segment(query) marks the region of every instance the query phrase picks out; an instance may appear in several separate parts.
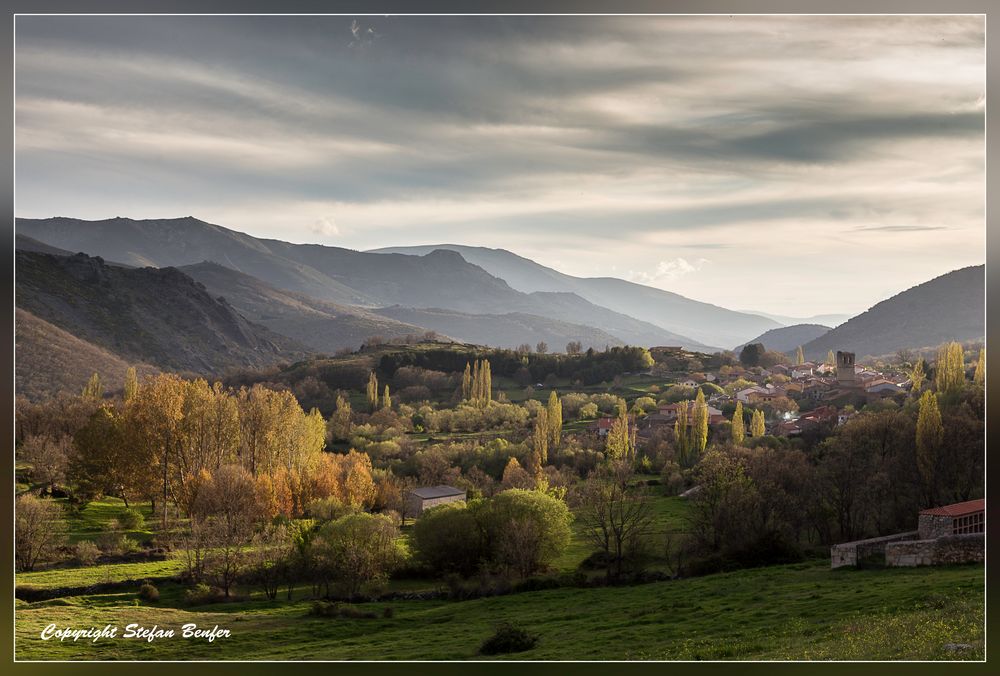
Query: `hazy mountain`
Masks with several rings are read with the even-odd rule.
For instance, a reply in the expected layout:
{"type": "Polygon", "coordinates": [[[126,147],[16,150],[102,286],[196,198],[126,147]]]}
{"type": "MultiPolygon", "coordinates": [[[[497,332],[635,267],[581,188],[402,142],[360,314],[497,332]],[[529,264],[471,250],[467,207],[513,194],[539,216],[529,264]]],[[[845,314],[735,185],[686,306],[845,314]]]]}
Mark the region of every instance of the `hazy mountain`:
{"type": "Polygon", "coordinates": [[[829,350],[842,350],[855,352],[857,356],[890,354],[902,348],[934,347],[946,341],[982,340],[985,335],[985,266],[979,265],[956,270],[909,289],[877,304],[865,312],[806,344],[803,348],[808,359],[824,358],[829,350]]]}
{"type": "Polygon", "coordinates": [[[447,250],[459,252],[466,260],[503,279],[513,288],[527,293],[539,291],[572,292],[593,303],[650,323],[707,345],[732,345],[743,342],[767,330],[780,326],[779,322],[760,316],[733,311],[703,302],[695,301],[674,293],[614,278],[579,278],[556,271],[505,250],[445,244],[435,245],[385,248],[373,250],[378,253],[420,256],[436,250],[447,250]]]}
{"type": "Polygon", "coordinates": [[[783,325],[788,326],[807,324],[821,325],[829,327],[835,327],[845,322],[852,317],[850,314],[837,313],[825,314],[820,314],[807,317],[794,317],[774,314],[751,310],[740,310],[744,312],[757,315],[771,319],[783,325]]]}
{"type": "Polygon", "coordinates": [[[336,247],[293,244],[279,241],[259,239],[191,218],[138,221],[120,218],[98,221],[54,218],[38,220],[18,219],[17,231],[51,245],[143,265],[174,266],[199,263],[208,259],[261,280],[272,287],[343,305],[431,307],[476,314],[530,314],[579,324],[592,325],[628,343],[648,346],[674,344],[705,350],[706,344],[640,319],[579,299],[522,292],[453,251],[437,250],[422,256],[360,252],[336,247]]]}
{"type": "Polygon", "coordinates": [[[67,257],[18,250],[15,300],[17,306],[87,342],[92,343],[128,361],[143,361],[161,368],[202,373],[219,373],[232,367],[255,367],[296,360],[308,355],[309,349],[299,343],[246,320],[226,300],[213,298],[202,285],[175,268],[124,268],[108,265],[100,259],[81,254],[67,257]]]}
{"type": "Polygon", "coordinates": [[[78,394],[95,371],[99,374],[108,392],[120,388],[128,366],[135,366],[140,375],[156,372],[154,368],[146,364],[129,362],[105,349],[80,339],[20,308],[15,309],[15,338],[16,352],[15,375],[15,392],[32,400],[40,400],[63,391],[78,394]]]}
{"type": "Polygon", "coordinates": [[[344,306],[276,288],[253,277],[212,262],[211,261],[178,268],[203,285],[214,296],[222,296],[247,319],[294,339],[318,351],[332,353],[341,348],[349,347],[356,349],[368,338],[377,335],[392,338],[425,332],[423,327],[396,321],[357,307],[344,306]]]}
{"type": "Polygon", "coordinates": [[[550,351],[563,351],[569,341],[580,341],[585,349],[589,348],[602,349],[606,346],[620,346],[625,343],[607,332],[591,327],[555,319],[522,313],[511,313],[499,315],[470,314],[441,309],[419,309],[394,306],[375,310],[378,314],[401,321],[420,325],[452,337],[462,342],[497,347],[514,348],[527,342],[534,350],[537,342],[543,341],[548,344],[550,351]]]}
{"type": "MultiPolygon", "coordinates": [[[[832,327],[816,324],[799,324],[770,330],[745,344],[761,343],[769,350],[781,352],[791,352],[830,331],[832,327]]],[[[743,348],[744,344],[732,348],[738,353],[743,348]]]]}

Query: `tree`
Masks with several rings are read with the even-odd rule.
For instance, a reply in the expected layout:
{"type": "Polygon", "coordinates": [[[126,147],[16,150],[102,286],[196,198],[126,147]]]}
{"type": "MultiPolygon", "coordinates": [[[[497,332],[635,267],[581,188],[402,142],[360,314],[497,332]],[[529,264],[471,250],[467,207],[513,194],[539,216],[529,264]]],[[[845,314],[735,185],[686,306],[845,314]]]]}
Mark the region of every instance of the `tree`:
{"type": "Polygon", "coordinates": [[[536,486],[533,478],[521,465],[515,457],[510,457],[503,471],[501,482],[501,486],[504,490],[513,489],[532,489],[536,486]]]}
{"type": "Polygon", "coordinates": [[[633,461],[635,456],[635,430],[631,428],[628,413],[622,405],[606,437],[605,453],[608,458],[629,461],[633,461]]]}
{"type": "Polygon", "coordinates": [[[836,359],[833,350],[829,350],[826,358],[824,363],[829,366],[836,366],[836,359]]]}
{"type": "Polygon", "coordinates": [[[546,354],[549,348],[546,342],[541,341],[536,344],[536,353],[541,354],[546,354]]]}
{"type": "Polygon", "coordinates": [[[123,400],[127,402],[131,401],[135,396],[138,390],[138,382],[136,370],[135,368],[130,366],[126,372],[123,388],[123,400]]]}
{"type": "Polygon", "coordinates": [[[678,464],[683,468],[687,468],[691,466],[690,441],[690,433],[688,419],[689,402],[685,399],[677,403],[677,415],[674,427],[675,451],[678,464]]]}
{"type": "Polygon", "coordinates": [[[547,419],[549,431],[549,445],[554,449],[558,448],[561,442],[561,434],[563,421],[562,410],[562,404],[556,392],[551,391],[547,406],[547,419]]]}
{"type": "Polygon", "coordinates": [[[58,504],[51,500],[38,498],[26,493],[18,496],[15,503],[15,563],[18,571],[31,571],[38,563],[51,559],[60,543],[65,527],[62,517],[62,511],[58,504]]]}
{"type": "Polygon", "coordinates": [[[155,461],[148,448],[140,445],[133,445],[132,441],[136,435],[129,431],[129,418],[117,408],[109,404],[101,407],[75,435],[68,454],[67,477],[82,497],[96,497],[102,495],[111,495],[121,498],[127,507],[130,500],[153,493],[156,482],[153,465],[155,461]]]}
{"type": "Polygon", "coordinates": [[[337,395],[335,408],[327,424],[327,438],[332,441],[347,441],[350,437],[352,426],[352,410],[350,402],[343,395],[337,395]]]}
{"type": "Polygon", "coordinates": [[[464,576],[472,575],[483,561],[488,559],[489,553],[476,516],[482,507],[482,503],[455,502],[437,506],[423,512],[413,527],[410,541],[416,559],[436,574],[457,573],[464,576]]]}
{"type": "Polygon", "coordinates": [[[548,445],[550,434],[547,418],[547,412],[546,408],[541,407],[538,409],[532,433],[532,452],[529,463],[528,472],[538,483],[542,476],[542,469],[547,461],[548,445]]]}
{"type": "Polygon", "coordinates": [[[696,462],[698,457],[703,453],[707,443],[709,416],[707,404],[706,404],[703,391],[698,389],[692,414],[692,428],[691,437],[692,449],[694,453],[696,462]]]}
{"type": "Polygon", "coordinates": [[[762,343],[752,343],[744,346],[741,351],[739,358],[741,364],[747,367],[757,366],[766,351],[762,343]]]}
{"type": "Polygon", "coordinates": [[[912,369],[909,376],[912,384],[911,391],[914,394],[919,393],[923,386],[924,381],[926,377],[926,364],[925,359],[921,358],[917,360],[912,369]]]}
{"type": "Polygon", "coordinates": [[[916,441],[917,465],[923,482],[926,499],[932,505],[937,501],[938,489],[939,459],[944,438],[944,430],[936,395],[928,390],[923,393],[920,400],[916,428],[916,441]]]}
{"type": "Polygon", "coordinates": [[[83,389],[82,393],[82,397],[94,400],[101,400],[103,397],[103,388],[100,376],[97,372],[94,372],[83,389]]]}
{"type": "Polygon", "coordinates": [[[952,342],[941,346],[938,351],[937,361],[935,367],[935,386],[938,392],[951,393],[960,390],[965,381],[964,355],[961,343],[952,342]]]}
{"type": "Polygon", "coordinates": [[[607,573],[609,578],[621,578],[624,565],[629,556],[641,551],[643,540],[650,532],[653,521],[653,515],[648,498],[639,487],[629,487],[633,474],[630,462],[623,460],[612,460],[591,472],[581,491],[577,515],[589,540],[608,556],[609,563],[607,573]]]}
{"type": "Polygon", "coordinates": [[[580,341],[569,341],[566,346],[566,353],[569,355],[577,355],[581,353],[582,349],[582,345],[580,341]]]}
{"type": "Polygon", "coordinates": [[[489,543],[493,560],[503,567],[526,577],[547,567],[564,551],[570,540],[570,524],[572,516],[564,501],[539,491],[512,489],[502,492],[490,499],[483,517],[483,527],[489,543]]]}
{"type": "Polygon", "coordinates": [[[359,512],[347,515],[328,523],[319,530],[313,542],[318,558],[318,564],[328,580],[332,580],[348,598],[354,598],[365,586],[383,583],[392,571],[404,560],[405,554],[398,540],[399,531],[392,519],[385,515],[359,512]]]}
{"type": "Polygon", "coordinates": [[[976,386],[981,387],[985,387],[986,367],[986,357],[985,348],[981,348],[979,354],[974,374],[973,381],[976,386]]]}
{"type": "Polygon", "coordinates": [[[72,438],[68,436],[54,438],[47,435],[32,435],[23,441],[19,450],[20,458],[31,464],[30,475],[33,483],[42,487],[42,492],[51,493],[56,486],[65,482],[69,456],[72,451],[72,438]]]}
{"type": "Polygon", "coordinates": [[[471,366],[469,362],[467,362],[463,373],[462,384],[462,400],[469,400],[472,388],[472,377],[471,366]]]}
{"type": "Polygon", "coordinates": [[[382,407],[385,409],[391,409],[391,401],[389,385],[385,384],[382,400],[382,407]]]}
{"type": "Polygon", "coordinates": [[[520,355],[526,355],[531,353],[531,348],[530,344],[526,343],[521,343],[523,344],[518,345],[515,351],[520,355]]]}
{"type": "Polygon", "coordinates": [[[742,402],[738,401],[733,415],[731,427],[732,439],[736,445],[742,445],[745,438],[745,429],[742,402]]]}
{"type": "Polygon", "coordinates": [[[750,432],[752,437],[760,437],[765,435],[766,433],[765,421],[763,411],[758,409],[753,412],[751,422],[750,432]]]}
{"type": "Polygon", "coordinates": [[[797,347],[796,358],[796,364],[799,365],[804,363],[805,359],[802,346],[801,345],[797,347]]]}
{"type": "Polygon", "coordinates": [[[367,397],[369,405],[371,411],[375,411],[378,407],[379,400],[378,383],[377,376],[373,370],[370,374],[367,389],[367,397]]]}

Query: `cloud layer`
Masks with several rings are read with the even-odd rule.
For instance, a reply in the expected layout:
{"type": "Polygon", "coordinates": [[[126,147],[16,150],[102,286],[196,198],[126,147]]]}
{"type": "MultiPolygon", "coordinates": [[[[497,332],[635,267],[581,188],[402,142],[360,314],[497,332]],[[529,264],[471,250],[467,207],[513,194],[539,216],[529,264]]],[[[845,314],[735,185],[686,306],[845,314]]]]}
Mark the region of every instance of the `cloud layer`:
{"type": "Polygon", "coordinates": [[[192,215],[253,234],[359,248],[449,242],[508,248],[574,275],[623,275],[707,301],[794,315],[861,310],[886,296],[949,270],[984,260],[984,35],[981,17],[67,17],[21,16],[16,21],[17,207],[18,216],[157,217],[192,215]]]}

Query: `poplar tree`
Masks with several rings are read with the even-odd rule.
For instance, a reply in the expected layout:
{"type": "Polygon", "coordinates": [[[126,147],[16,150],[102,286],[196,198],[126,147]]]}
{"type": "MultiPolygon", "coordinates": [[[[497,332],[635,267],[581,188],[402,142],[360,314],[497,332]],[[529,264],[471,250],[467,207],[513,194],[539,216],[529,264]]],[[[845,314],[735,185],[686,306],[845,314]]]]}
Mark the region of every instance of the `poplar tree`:
{"type": "Polygon", "coordinates": [[[924,484],[927,500],[932,504],[936,501],[937,467],[939,454],[944,438],[944,430],[936,395],[929,390],[924,392],[920,400],[916,429],[917,466],[924,484]]]}
{"type": "Polygon", "coordinates": [[[608,459],[615,460],[623,459],[628,460],[634,459],[634,432],[630,428],[628,415],[625,409],[621,408],[617,417],[608,433],[606,440],[605,452],[608,459]]]}
{"type": "Polygon", "coordinates": [[[467,362],[462,379],[462,400],[469,400],[471,395],[472,377],[471,367],[469,362],[467,362]]]}
{"type": "Polygon", "coordinates": [[[952,342],[941,347],[938,352],[937,362],[935,366],[935,387],[940,392],[948,393],[960,389],[965,382],[964,359],[964,353],[960,343],[952,342]]]}
{"type": "Polygon", "coordinates": [[[699,457],[707,445],[709,414],[703,391],[699,388],[697,394],[692,415],[692,432],[691,436],[692,448],[695,458],[699,457]]]}
{"type": "Polygon", "coordinates": [[[384,390],[382,401],[382,407],[386,409],[391,409],[391,405],[390,390],[388,385],[385,385],[384,390]]]}
{"type": "Polygon", "coordinates": [[[99,400],[103,398],[103,388],[99,374],[94,372],[83,389],[82,394],[83,398],[99,400]]]}
{"type": "Polygon", "coordinates": [[[685,400],[678,403],[677,414],[674,430],[675,442],[675,449],[679,464],[687,468],[689,449],[688,418],[688,406],[689,402],[685,400]]]}
{"type": "Polygon", "coordinates": [[[833,351],[829,349],[826,359],[825,364],[831,366],[836,366],[836,359],[833,351]]]}
{"type": "Polygon", "coordinates": [[[743,414],[742,402],[738,401],[736,407],[732,420],[731,431],[732,429],[732,439],[735,444],[742,445],[745,439],[745,428],[743,414]]]}
{"type": "Polygon", "coordinates": [[[547,417],[549,433],[549,444],[555,449],[561,444],[561,430],[563,422],[562,413],[562,404],[556,392],[552,391],[549,398],[547,408],[547,417]]]}
{"type": "Polygon", "coordinates": [[[532,437],[532,446],[533,450],[531,458],[531,465],[529,468],[529,472],[534,478],[538,478],[547,459],[549,432],[547,416],[547,410],[544,408],[539,408],[536,417],[532,437]]]}
{"type": "Polygon", "coordinates": [[[979,387],[984,387],[985,383],[986,369],[986,358],[985,347],[980,350],[973,380],[974,384],[979,387]]]}
{"type": "Polygon", "coordinates": [[[127,402],[131,401],[135,396],[138,390],[138,382],[136,370],[134,367],[129,367],[126,372],[123,389],[123,400],[127,402]]]}
{"type": "Polygon", "coordinates": [[[797,347],[796,358],[796,364],[799,365],[804,363],[805,361],[803,350],[801,345],[797,347]]]}
{"type": "Polygon", "coordinates": [[[754,411],[751,421],[751,436],[756,437],[764,436],[766,432],[764,416],[763,412],[759,409],[754,411]]]}
{"type": "Polygon", "coordinates": [[[336,401],[336,405],[331,417],[327,423],[327,439],[334,441],[345,441],[349,438],[351,430],[351,424],[352,408],[350,403],[345,397],[338,395],[336,401]]]}
{"type": "Polygon", "coordinates": [[[919,393],[923,386],[924,380],[926,379],[925,366],[925,360],[922,358],[918,358],[910,374],[910,379],[912,384],[911,391],[913,394],[919,393]]]}
{"type": "Polygon", "coordinates": [[[379,396],[378,389],[378,383],[376,374],[372,371],[370,375],[367,387],[367,397],[369,405],[372,411],[375,411],[378,407],[379,396]]]}

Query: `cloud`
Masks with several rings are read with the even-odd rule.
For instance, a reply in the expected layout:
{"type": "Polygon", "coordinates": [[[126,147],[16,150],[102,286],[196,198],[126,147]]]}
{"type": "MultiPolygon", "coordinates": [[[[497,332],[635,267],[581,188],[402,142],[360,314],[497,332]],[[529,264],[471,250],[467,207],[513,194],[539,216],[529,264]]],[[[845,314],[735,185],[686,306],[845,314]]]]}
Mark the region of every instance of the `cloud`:
{"type": "Polygon", "coordinates": [[[638,272],[630,271],[628,276],[631,281],[653,285],[659,285],[665,282],[671,282],[681,277],[700,270],[711,261],[704,258],[697,259],[693,263],[682,257],[678,257],[668,261],[660,261],[652,272],[638,272]]]}
{"type": "Polygon", "coordinates": [[[314,233],[324,237],[329,237],[341,235],[341,229],[333,219],[329,217],[320,217],[314,221],[311,230],[314,233]]]}

